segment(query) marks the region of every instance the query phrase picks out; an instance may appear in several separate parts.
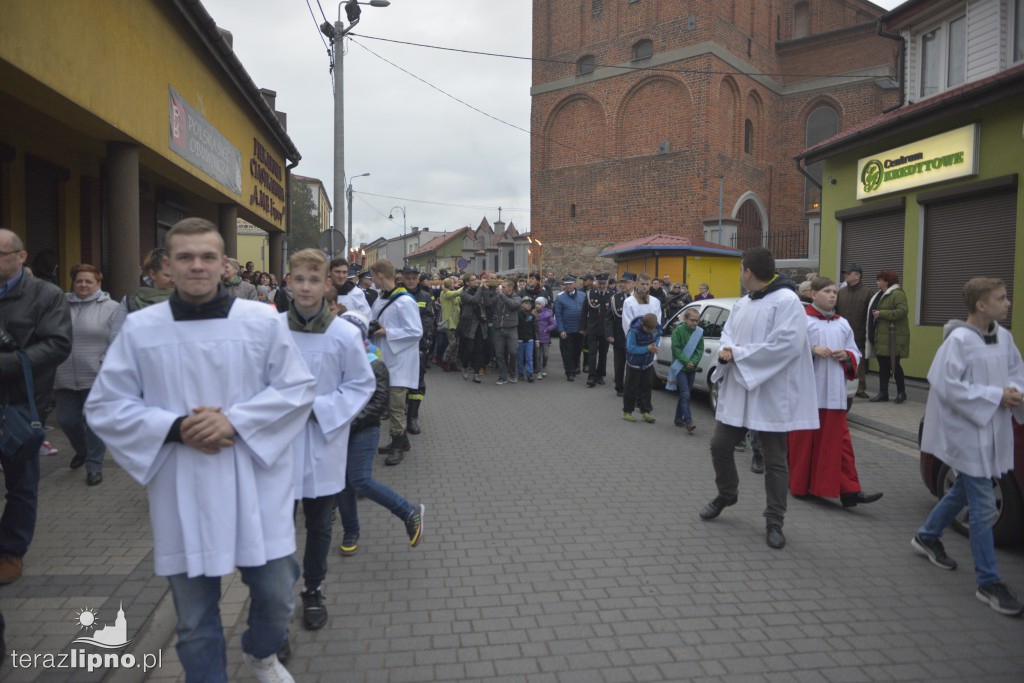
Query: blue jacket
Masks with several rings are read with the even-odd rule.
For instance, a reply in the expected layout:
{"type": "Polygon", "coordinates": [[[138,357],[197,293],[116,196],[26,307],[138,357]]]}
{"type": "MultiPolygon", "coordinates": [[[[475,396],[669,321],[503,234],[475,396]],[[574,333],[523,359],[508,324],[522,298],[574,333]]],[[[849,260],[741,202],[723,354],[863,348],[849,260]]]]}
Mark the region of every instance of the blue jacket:
{"type": "Polygon", "coordinates": [[[626,340],[626,365],[634,368],[646,369],[654,365],[656,354],[650,352],[647,347],[652,343],[658,343],[663,328],[659,324],[654,332],[648,332],[642,328],[642,317],[637,317],[632,321],[626,340]]]}
{"type": "Polygon", "coordinates": [[[571,296],[563,291],[555,298],[555,313],[558,333],[576,333],[580,331],[580,324],[582,313],[586,300],[585,293],[576,288],[571,296]]]}

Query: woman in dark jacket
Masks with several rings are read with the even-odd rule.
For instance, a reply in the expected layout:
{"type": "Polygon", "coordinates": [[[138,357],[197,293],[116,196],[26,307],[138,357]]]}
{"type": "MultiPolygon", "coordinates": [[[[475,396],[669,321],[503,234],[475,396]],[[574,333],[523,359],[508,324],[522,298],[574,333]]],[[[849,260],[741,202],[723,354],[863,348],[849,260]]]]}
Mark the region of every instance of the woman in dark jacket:
{"type": "Polygon", "coordinates": [[[485,289],[480,286],[478,276],[470,273],[463,276],[463,287],[460,294],[461,308],[458,335],[460,339],[460,353],[464,379],[468,380],[471,369],[474,375],[473,379],[474,383],[480,383],[483,370],[487,360],[487,316],[485,310],[485,289]]]}
{"type": "Polygon", "coordinates": [[[890,376],[894,374],[897,391],[895,403],[903,403],[906,399],[905,376],[899,360],[908,357],[910,336],[908,298],[900,286],[898,274],[892,270],[883,270],[878,274],[877,284],[880,291],[870,300],[868,311],[868,332],[867,355],[875,357],[879,366],[879,393],[869,402],[887,402],[889,398],[888,388],[890,376]]]}

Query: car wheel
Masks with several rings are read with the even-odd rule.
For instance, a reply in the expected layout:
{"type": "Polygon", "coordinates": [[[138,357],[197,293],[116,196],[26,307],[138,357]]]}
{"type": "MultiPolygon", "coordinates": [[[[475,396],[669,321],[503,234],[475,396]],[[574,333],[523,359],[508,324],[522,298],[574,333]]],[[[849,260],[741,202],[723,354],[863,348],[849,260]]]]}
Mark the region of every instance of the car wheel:
{"type": "MultiPolygon", "coordinates": [[[[993,525],[994,544],[1002,547],[1019,544],[1024,540],[1024,500],[1015,482],[1009,474],[997,479],[993,479],[993,483],[996,505],[996,518],[993,525]]],[[[956,475],[948,466],[942,465],[938,473],[940,498],[952,488],[956,475]]],[[[965,506],[954,519],[953,526],[957,532],[969,536],[969,509],[965,506]]]]}

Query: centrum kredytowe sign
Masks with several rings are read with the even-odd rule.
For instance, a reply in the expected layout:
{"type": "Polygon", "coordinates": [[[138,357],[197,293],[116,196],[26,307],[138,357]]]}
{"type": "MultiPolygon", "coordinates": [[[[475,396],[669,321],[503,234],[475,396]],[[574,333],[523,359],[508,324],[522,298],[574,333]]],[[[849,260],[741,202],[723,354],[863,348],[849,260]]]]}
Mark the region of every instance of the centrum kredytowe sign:
{"type": "Polygon", "coordinates": [[[900,147],[885,151],[859,160],[857,170],[858,183],[856,196],[859,200],[880,196],[921,186],[977,174],[979,162],[978,149],[980,128],[978,124],[972,124],[900,147]]]}

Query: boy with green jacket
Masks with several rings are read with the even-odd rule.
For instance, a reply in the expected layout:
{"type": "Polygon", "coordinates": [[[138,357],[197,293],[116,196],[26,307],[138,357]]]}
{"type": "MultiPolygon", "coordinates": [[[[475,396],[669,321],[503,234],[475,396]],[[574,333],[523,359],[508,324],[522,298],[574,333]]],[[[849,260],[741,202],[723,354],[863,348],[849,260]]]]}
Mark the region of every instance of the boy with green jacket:
{"type": "Polygon", "coordinates": [[[690,434],[697,428],[693,423],[690,405],[690,397],[697,367],[704,351],[703,330],[697,326],[700,314],[698,309],[692,308],[683,312],[683,322],[676,326],[672,334],[672,343],[673,367],[677,363],[681,366],[676,376],[679,394],[674,423],[677,427],[685,427],[690,434]]]}

